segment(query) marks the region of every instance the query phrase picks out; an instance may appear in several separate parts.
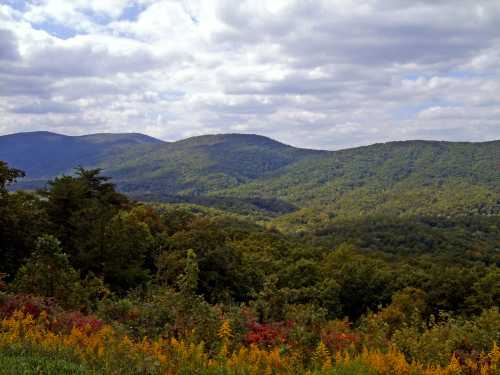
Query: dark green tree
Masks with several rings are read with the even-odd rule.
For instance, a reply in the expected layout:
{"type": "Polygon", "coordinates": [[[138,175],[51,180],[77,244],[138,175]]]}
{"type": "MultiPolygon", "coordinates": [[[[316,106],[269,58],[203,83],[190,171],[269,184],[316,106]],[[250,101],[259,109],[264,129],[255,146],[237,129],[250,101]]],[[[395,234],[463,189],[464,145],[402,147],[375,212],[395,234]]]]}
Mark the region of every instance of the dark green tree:
{"type": "Polygon", "coordinates": [[[491,267],[486,274],[473,284],[472,289],[472,293],[466,300],[468,310],[476,313],[486,308],[496,307],[500,307],[500,269],[497,267],[491,267]]]}
{"type": "MultiPolygon", "coordinates": [[[[106,266],[105,261],[114,258],[106,253],[110,251],[109,241],[110,237],[108,227],[120,210],[129,208],[131,204],[127,198],[115,190],[114,185],[108,182],[108,178],[100,175],[101,169],[88,170],[78,167],[75,176],[65,176],[59,177],[50,182],[47,189],[40,191],[40,195],[44,198],[43,204],[50,222],[49,232],[61,240],[63,246],[67,251],[73,266],[82,271],[85,275],[90,272],[100,275],[104,274],[106,266]]],[[[114,253],[114,256],[120,256],[128,259],[127,255],[114,253]]],[[[118,244],[112,244],[111,251],[115,249],[118,244]]]]}
{"type": "Polygon", "coordinates": [[[4,199],[7,194],[7,189],[9,185],[16,181],[16,179],[20,178],[25,176],[25,173],[22,171],[14,168],[10,168],[6,162],[0,160],[0,203],[4,199]]]}
{"type": "Polygon", "coordinates": [[[105,227],[104,240],[104,246],[99,249],[100,253],[95,255],[94,259],[102,265],[102,273],[106,282],[115,290],[124,292],[146,282],[149,278],[149,274],[144,262],[152,249],[153,239],[147,224],[139,220],[133,211],[122,211],[115,215],[105,227]]]}
{"type": "Polygon", "coordinates": [[[14,276],[22,261],[29,256],[29,253],[34,246],[36,238],[40,235],[41,231],[47,224],[43,210],[40,205],[40,201],[35,195],[24,192],[8,193],[8,186],[15,182],[15,180],[24,176],[24,172],[14,168],[10,168],[5,162],[0,161],[0,271],[9,275],[8,279],[14,276]]]}
{"type": "Polygon", "coordinates": [[[21,267],[16,276],[13,287],[16,292],[35,294],[40,296],[53,297],[65,307],[82,309],[89,305],[105,291],[102,283],[91,275],[82,282],[79,272],[72,267],[67,256],[63,251],[59,241],[54,237],[50,235],[43,235],[38,240],[36,244],[36,248],[32,253],[26,264],[21,267]]]}
{"type": "Polygon", "coordinates": [[[392,285],[393,281],[392,276],[387,266],[383,261],[367,257],[358,253],[354,247],[344,244],[326,257],[323,266],[323,272],[338,283],[340,287],[339,298],[342,309],[342,315],[347,316],[352,319],[357,319],[368,310],[377,310],[379,306],[387,304],[390,300],[391,296],[394,291],[392,285]]]}

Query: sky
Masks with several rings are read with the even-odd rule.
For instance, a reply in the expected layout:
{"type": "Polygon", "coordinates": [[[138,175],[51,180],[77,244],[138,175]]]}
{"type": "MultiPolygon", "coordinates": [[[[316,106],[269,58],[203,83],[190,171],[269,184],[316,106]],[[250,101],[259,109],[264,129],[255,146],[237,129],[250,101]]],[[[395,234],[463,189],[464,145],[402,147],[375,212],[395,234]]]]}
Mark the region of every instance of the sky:
{"type": "Polygon", "coordinates": [[[204,134],[225,133],[251,133],[264,135],[295,146],[332,150],[387,141],[417,139],[460,141],[480,141],[500,139],[500,0],[296,0],[288,0],[178,0],[0,0],[0,135],[25,131],[45,130],[71,135],[105,132],[140,132],[168,141],[204,134]]]}

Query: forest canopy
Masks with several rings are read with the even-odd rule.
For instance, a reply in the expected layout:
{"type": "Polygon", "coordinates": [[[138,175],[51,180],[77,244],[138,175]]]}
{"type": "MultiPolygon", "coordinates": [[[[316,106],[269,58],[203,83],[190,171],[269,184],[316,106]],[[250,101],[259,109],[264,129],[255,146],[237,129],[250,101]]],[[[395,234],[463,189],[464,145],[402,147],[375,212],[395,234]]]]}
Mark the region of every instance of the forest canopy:
{"type": "Polygon", "coordinates": [[[134,201],[116,190],[115,185],[97,169],[76,168],[73,174],[53,178],[44,189],[33,192],[18,191],[8,193],[8,187],[24,174],[2,162],[0,168],[0,272],[1,277],[0,314],[5,322],[15,314],[52,314],[54,319],[70,312],[103,324],[111,324],[119,332],[137,340],[166,337],[206,344],[207,354],[251,344],[266,350],[280,346],[284,356],[295,351],[302,352],[301,366],[312,366],[321,346],[325,356],[346,353],[359,357],[355,365],[370,367],[361,355],[363,348],[373,351],[396,350],[409,365],[414,360],[425,366],[447,366],[451,357],[474,361],[478,352],[489,353],[499,338],[500,275],[499,258],[500,219],[496,215],[438,216],[417,215],[401,217],[381,214],[358,219],[337,220],[310,230],[280,232],[273,223],[253,220],[250,216],[190,204],[146,204],[134,201]],[[443,338],[443,344],[424,349],[437,337],[443,338]],[[226,323],[226,333],[217,332],[226,323]]]}

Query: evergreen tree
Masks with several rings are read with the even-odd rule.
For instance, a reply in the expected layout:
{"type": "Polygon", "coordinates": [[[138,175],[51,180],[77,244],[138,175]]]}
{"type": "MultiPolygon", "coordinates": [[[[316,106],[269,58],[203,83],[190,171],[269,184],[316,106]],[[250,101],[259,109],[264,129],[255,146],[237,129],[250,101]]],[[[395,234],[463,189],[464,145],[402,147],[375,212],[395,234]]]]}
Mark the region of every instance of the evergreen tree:
{"type": "Polygon", "coordinates": [[[16,276],[13,287],[17,292],[33,294],[48,297],[53,297],[64,306],[74,308],[84,308],[92,303],[92,300],[99,297],[101,293],[105,292],[102,282],[90,275],[82,282],[79,272],[71,266],[67,256],[63,251],[59,241],[54,237],[50,235],[43,235],[37,241],[36,248],[32,253],[25,265],[20,268],[16,276]]]}

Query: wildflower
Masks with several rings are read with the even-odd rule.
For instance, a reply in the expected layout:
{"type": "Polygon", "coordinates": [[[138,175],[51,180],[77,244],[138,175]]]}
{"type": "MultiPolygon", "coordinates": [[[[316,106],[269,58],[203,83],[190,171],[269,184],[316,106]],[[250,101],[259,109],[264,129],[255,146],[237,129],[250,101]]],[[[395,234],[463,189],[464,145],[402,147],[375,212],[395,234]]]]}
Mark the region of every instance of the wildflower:
{"type": "Polygon", "coordinates": [[[459,360],[455,354],[454,353],[449,364],[447,368],[451,374],[459,374],[461,371],[461,366],[459,360]]]}
{"type": "Polygon", "coordinates": [[[228,340],[233,337],[233,335],[230,323],[228,320],[224,320],[218,332],[218,336],[222,341],[227,340],[228,340]]]}
{"type": "Polygon", "coordinates": [[[331,360],[330,353],[323,341],[320,341],[320,342],[317,347],[312,356],[313,360],[319,365],[324,366],[326,363],[326,365],[331,367],[331,360]]]}

